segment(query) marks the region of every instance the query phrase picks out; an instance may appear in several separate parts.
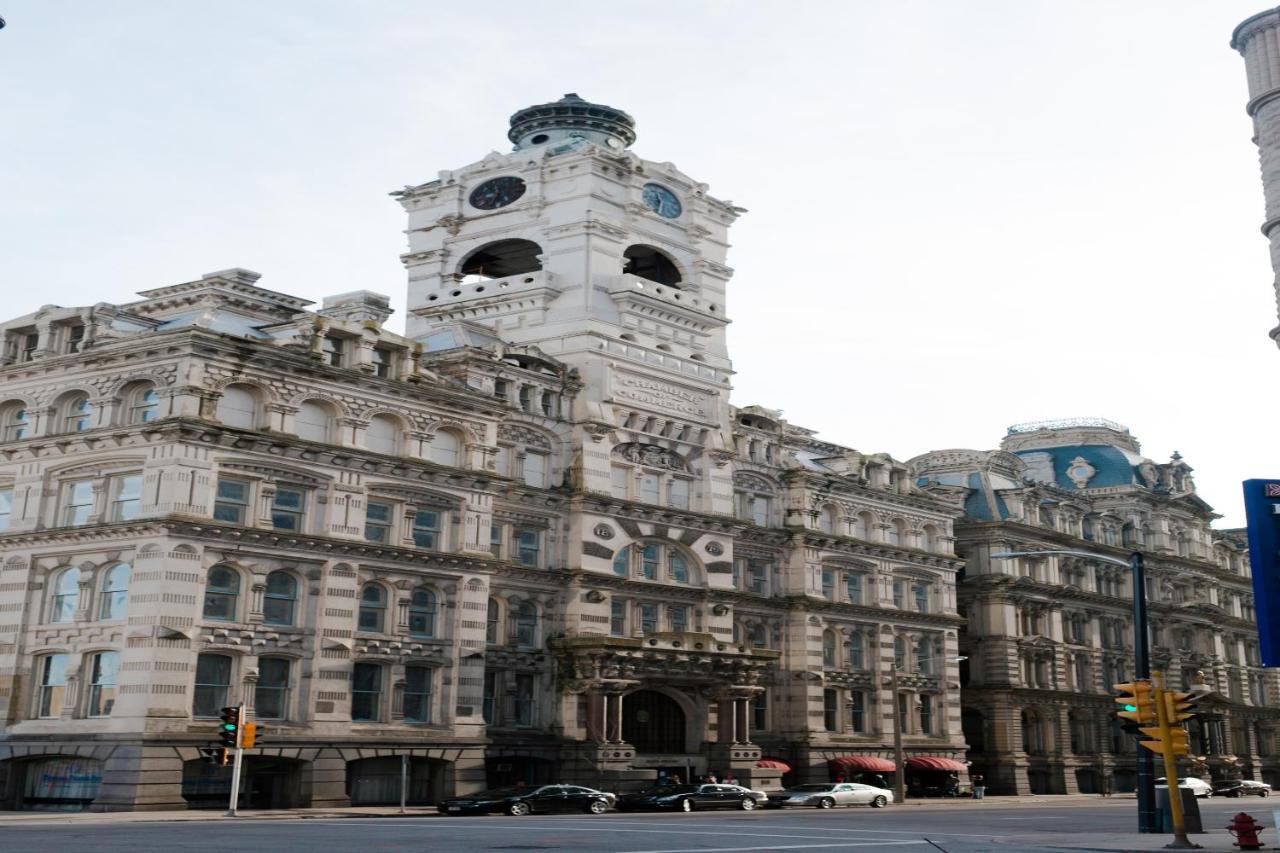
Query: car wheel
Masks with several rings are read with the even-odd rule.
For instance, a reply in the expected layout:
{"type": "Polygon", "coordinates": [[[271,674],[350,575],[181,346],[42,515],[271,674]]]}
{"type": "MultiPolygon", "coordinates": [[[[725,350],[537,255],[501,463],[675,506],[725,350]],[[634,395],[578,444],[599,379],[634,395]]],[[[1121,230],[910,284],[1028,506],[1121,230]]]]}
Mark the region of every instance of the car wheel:
{"type": "Polygon", "coordinates": [[[818,802],[817,807],[821,809],[830,809],[835,806],[835,802],[833,798],[829,797],[824,797],[818,802]]]}
{"type": "Polygon", "coordinates": [[[594,814],[604,814],[608,809],[608,803],[602,800],[593,800],[587,807],[587,812],[594,814]]]}
{"type": "Polygon", "coordinates": [[[525,816],[531,813],[531,808],[528,803],[521,801],[510,803],[507,810],[509,815],[516,816],[525,816]]]}
{"type": "Polygon", "coordinates": [[[748,811],[754,810],[756,807],[755,799],[748,797],[741,799],[740,806],[741,810],[748,811]]]}
{"type": "Polygon", "coordinates": [[[877,808],[884,808],[887,804],[887,798],[882,795],[877,795],[871,802],[870,806],[877,808]]]}
{"type": "Polygon", "coordinates": [[[692,800],[688,799],[685,799],[680,802],[680,809],[685,812],[690,812],[694,810],[694,804],[692,800]]]}

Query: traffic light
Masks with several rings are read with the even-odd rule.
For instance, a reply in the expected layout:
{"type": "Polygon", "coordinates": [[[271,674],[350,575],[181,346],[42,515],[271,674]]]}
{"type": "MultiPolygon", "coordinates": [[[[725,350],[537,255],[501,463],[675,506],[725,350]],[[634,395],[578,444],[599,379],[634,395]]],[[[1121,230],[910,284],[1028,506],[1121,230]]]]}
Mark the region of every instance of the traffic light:
{"type": "Polygon", "coordinates": [[[222,707],[220,714],[221,723],[219,729],[220,743],[227,748],[237,748],[241,745],[240,738],[241,727],[240,723],[241,711],[240,706],[222,707]]]}
{"type": "Polygon", "coordinates": [[[1194,694],[1182,692],[1164,691],[1163,696],[1165,702],[1166,718],[1169,725],[1174,726],[1196,715],[1195,700],[1194,694]]]}
{"type": "Polygon", "coordinates": [[[1158,727],[1145,727],[1141,729],[1142,733],[1155,740],[1145,740],[1139,741],[1140,745],[1152,751],[1164,755],[1168,749],[1170,755],[1189,755],[1188,733],[1182,726],[1170,726],[1163,730],[1158,727]]]}
{"type": "Polygon", "coordinates": [[[242,728],[243,734],[242,733],[241,744],[242,748],[247,749],[254,747],[256,741],[258,728],[257,724],[250,722],[245,722],[242,728]]]}
{"type": "Polygon", "coordinates": [[[227,750],[221,747],[199,749],[203,761],[208,764],[215,766],[225,766],[228,762],[228,755],[227,750]]]}
{"type": "Polygon", "coordinates": [[[1113,688],[1122,694],[1113,699],[1122,709],[1117,712],[1119,717],[1137,724],[1147,724],[1156,722],[1157,718],[1150,680],[1135,680],[1135,682],[1114,684],[1113,688]]]}

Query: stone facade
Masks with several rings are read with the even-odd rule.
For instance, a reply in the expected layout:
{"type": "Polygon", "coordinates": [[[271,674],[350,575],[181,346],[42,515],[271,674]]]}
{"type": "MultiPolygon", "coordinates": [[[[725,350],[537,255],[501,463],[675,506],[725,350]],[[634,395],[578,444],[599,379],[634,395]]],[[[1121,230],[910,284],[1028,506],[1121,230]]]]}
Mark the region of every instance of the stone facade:
{"type": "Polygon", "coordinates": [[[1078,555],[992,559],[992,554],[1011,551],[1072,550],[1127,561],[1135,550],[1145,555],[1152,668],[1164,672],[1169,685],[1197,692],[1200,715],[1189,727],[1192,754],[1204,760],[1189,762],[1186,770],[1209,779],[1248,777],[1280,784],[1276,674],[1260,666],[1251,580],[1242,531],[1211,531],[1212,509],[1197,496],[1190,467],[1176,454],[1165,464],[1141,456],[1139,443],[1117,423],[1086,420],[1014,426],[998,451],[947,450],[926,454],[911,461],[920,488],[939,497],[950,496],[966,513],[956,525],[957,551],[967,560],[959,607],[967,622],[960,649],[968,658],[962,693],[965,734],[975,771],[983,773],[993,793],[1064,793],[1132,790],[1135,741],[1119,729],[1112,685],[1134,677],[1131,572],[1126,568],[1078,555]]]}
{"type": "Polygon", "coordinates": [[[953,496],[922,489],[904,463],[824,442],[769,409],[729,405],[731,366],[725,344],[728,228],[741,212],[674,167],[633,155],[634,125],[625,113],[571,97],[516,113],[511,128],[516,148],[395,193],[408,215],[408,336],[386,330],[387,298],[363,291],[326,299],[322,307],[259,286],[257,274],[237,268],[141,293],[139,302],[68,309],[50,306],[0,326],[0,798],[9,808],[217,808],[229,795],[229,772],[200,762],[222,705],[244,702],[266,730],[245,764],[244,804],[277,807],[398,801],[401,757],[409,757],[411,803],[505,782],[562,780],[626,789],[665,775],[732,774],[756,785],[830,778],[883,766],[900,723],[912,781],[928,785],[963,758],[953,496]]]}

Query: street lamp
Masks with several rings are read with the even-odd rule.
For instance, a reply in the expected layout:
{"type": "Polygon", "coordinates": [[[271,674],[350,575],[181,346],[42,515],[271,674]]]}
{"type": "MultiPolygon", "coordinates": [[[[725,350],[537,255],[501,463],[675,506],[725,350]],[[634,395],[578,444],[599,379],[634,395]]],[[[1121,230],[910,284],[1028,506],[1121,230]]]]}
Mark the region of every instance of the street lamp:
{"type": "MultiPolygon", "coordinates": [[[[1135,656],[1135,680],[1150,679],[1149,631],[1146,609],[1145,576],[1143,555],[1136,551],[1132,552],[1129,560],[1125,561],[1118,558],[1086,551],[1067,549],[1047,549],[1034,551],[1009,551],[989,554],[992,559],[1007,559],[1016,557],[1052,555],[1080,557],[1121,566],[1131,569],[1133,585],[1134,644],[1135,656]]],[[[1139,833],[1157,833],[1161,830],[1156,820],[1153,752],[1139,747],[1135,755],[1139,833]]]]}
{"type": "MultiPolygon", "coordinates": [[[[893,793],[895,803],[900,804],[905,801],[905,760],[902,739],[903,724],[898,686],[898,677],[899,667],[896,658],[891,669],[891,688],[893,709],[894,731],[894,748],[896,768],[893,793]]],[[[967,660],[967,656],[945,658],[945,662],[957,662],[967,660]]],[[[936,657],[920,658],[917,663],[922,662],[931,663],[936,657]]],[[[945,685],[945,672],[942,676],[945,685]]]]}

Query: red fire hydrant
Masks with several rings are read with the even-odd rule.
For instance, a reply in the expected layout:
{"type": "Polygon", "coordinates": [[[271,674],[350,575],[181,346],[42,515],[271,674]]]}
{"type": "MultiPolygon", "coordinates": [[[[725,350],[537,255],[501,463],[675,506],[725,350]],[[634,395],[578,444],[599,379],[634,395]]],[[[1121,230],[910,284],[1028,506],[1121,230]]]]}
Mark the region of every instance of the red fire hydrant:
{"type": "Polygon", "coordinates": [[[1265,827],[1258,823],[1247,813],[1241,812],[1234,816],[1232,824],[1226,827],[1238,840],[1232,845],[1244,850],[1258,850],[1263,848],[1258,836],[1258,832],[1265,827]]]}

